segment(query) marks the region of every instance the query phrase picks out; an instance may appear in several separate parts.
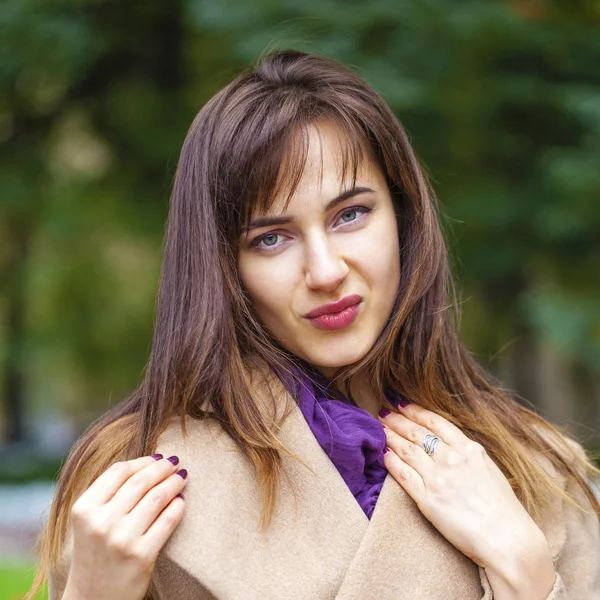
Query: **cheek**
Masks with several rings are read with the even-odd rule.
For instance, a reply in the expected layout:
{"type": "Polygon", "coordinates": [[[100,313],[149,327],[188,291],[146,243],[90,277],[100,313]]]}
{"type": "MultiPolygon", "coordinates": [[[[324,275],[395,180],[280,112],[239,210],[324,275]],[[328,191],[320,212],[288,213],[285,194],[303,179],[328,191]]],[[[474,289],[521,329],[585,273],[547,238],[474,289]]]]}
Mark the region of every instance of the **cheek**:
{"type": "Polygon", "coordinates": [[[251,256],[242,256],[239,261],[239,268],[241,281],[256,311],[263,320],[269,320],[269,317],[276,316],[289,308],[292,302],[294,286],[293,269],[289,268],[289,264],[284,268],[282,261],[278,261],[276,256],[270,259],[251,256]]]}
{"type": "Polygon", "coordinates": [[[378,226],[369,232],[354,249],[360,263],[363,272],[373,285],[383,286],[395,295],[399,282],[400,263],[399,256],[399,247],[397,231],[394,222],[381,222],[378,226]]]}

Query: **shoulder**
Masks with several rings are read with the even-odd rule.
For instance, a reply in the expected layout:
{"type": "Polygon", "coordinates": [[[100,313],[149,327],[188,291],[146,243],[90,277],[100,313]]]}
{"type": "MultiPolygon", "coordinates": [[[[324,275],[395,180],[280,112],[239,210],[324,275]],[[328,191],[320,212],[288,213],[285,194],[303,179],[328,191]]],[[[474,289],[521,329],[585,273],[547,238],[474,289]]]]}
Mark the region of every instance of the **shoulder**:
{"type": "MultiPolygon", "coordinates": [[[[566,588],[573,598],[600,598],[600,518],[596,510],[598,506],[596,500],[595,507],[590,498],[589,489],[585,490],[581,483],[573,477],[564,477],[562,480],[565,492],[569,495],[569,500],[563,500],[559,517],[562,528],[562,546],[555,556],[557,570],[560,574],[566,588]]],[[[566,441],[577,458],[574,467],[580,477],[598,497],[598,483],[595,473],[590,469],[591,463],[583,446],[567,436],[566,441]]]]}
{"type": "Polygon", "coordinates": [[[571,555],[575,549],[586,548],[594,560],[600,560],[600,520],[583,483],[593,490],[597,487],[594,466],[583,445],[572,437],[553,428],[549,429],[544,427],[537,429],[547,444],[547,450],[537,448],[532,454],[561,493],[553,496],[540,516],[538,524],[547,536],[555,560],[563,560],[571,555]],[[561,463],[568,465],[574,473],[567,473],[565,468],[561,463]]]}
{"type": "Polygon", "coordinates": [[[235,445],[217,420],[210,418],[197,419],[186,416],[183,420],[179,417],[173,417],[158,439],[155,451],[166,457],[174,455],[179,457],[181,462],[192,460],[196,464],[208,459],[212,461],[218,459],[223,452],[230,453],[235,445]]]}
{"type": "Polygon", "coordinates": [[[598,470],[582,444],[570,435],[553,426],[536,426],[535,430],[539,435],[537,442],[531,449],[532,455],[548,476],[557,489],[562,492],[562,506],[569,505],[573,508],[577,508],[569,499],[574,500],[581,510],[591,508],[592,504],[584,489],[588,487],[593,490],[598,482],[598,470]]]}
{"type": "Polygon", "coordinates": [[[594,475],[594,464],[581,443],[568,434],[555,427],[542,424],[535,424],[532,431],[536,434],[535,439],[535,445],[531,446],[532,453],[536,460],[544,469],[548,475],[552,478],[564,489],[570,484],[574,478],[563,473],[565,465],[569,465],[577,475],[589,483],[594,475]]]}
{"type": "MultiPolygon", "coordinates": [[[[172,418],[158,439],[155,451],[167,456],[174,454],[182,460],[186,458],[193,458],[196,463],[204,461],[223,463],[241,460],[242,451],[226,430],[218,418],[211,416],[197,418],[176,416],[172,418]]],[[[248,385],[251,395],[246,401],[253,405],[243,407],[244,415],[250,415],[252,420],[260,420],[265,427],[277,429],[289,414],[294,405],[294,400],[276,376],[268,370],[253,369],[246,371],[248,385]]],[[[243,398],[235,398],[233,402],[244,402],[243,398]]]]}

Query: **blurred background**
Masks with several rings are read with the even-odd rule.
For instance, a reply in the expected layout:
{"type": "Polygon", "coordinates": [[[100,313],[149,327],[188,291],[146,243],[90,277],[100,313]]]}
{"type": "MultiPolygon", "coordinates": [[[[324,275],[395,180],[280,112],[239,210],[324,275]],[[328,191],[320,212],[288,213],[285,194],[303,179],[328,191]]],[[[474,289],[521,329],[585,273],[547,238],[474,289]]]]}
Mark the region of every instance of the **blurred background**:
{"type": "Polygon", "coordinates": [[[510,387],[548,419],[569,429],[589,450],[600,447],[600,6],[594,1],[510,0],[372,0],[368,2],[320,0],[1,0],[0,13],[0,600],[20,598],[31,576],[33,543],[52,493],[52,482],[70,445],[92,420],[135,388],[149,352],[169,192],[183,139],[195,114],[210,97],[271,45],[326,54],[348,63],[383,95],[404,123],[441,199],[456,274],[462,291],[463,331],[469,349],[510,387]]]}

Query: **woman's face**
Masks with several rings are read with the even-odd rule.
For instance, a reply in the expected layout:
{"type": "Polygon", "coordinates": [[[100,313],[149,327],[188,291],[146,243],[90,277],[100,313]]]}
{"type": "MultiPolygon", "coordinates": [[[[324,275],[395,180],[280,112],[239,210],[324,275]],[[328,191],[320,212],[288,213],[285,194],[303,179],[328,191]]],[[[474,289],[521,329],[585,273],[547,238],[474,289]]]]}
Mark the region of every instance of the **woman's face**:
{"type": "Polygon", "coordinates": [[[286,349],[314,366],[328,377],[335,368],[357,362],[370,350],[385,325],[393,307],[399,284],[399,250],[397,226],[390,192],[380,168],[369,158],[360,163],[354,190],[349,189],[353,180],[341,181],[343,136],[332,124],[321,123],[310,128],[307,163],[301,180],[287,208],[283,211],[284,198],[277,198],[267,214],[253,215],[250,227],[240,240],[239,267],[242,283],[260,320],[273,337],[286,349]],[[314,317],[314,309],[342,300],[337,306],[322,308],[328,314],[314,317]]]}

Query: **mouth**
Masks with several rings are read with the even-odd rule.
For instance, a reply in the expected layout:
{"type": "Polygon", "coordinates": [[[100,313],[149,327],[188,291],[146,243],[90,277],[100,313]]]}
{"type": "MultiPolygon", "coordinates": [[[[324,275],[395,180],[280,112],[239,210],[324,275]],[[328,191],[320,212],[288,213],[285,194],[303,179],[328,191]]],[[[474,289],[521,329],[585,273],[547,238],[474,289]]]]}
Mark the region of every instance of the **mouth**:
{"type": "Polygon", "coordinates": [[[330,315],[338,313],[354,305],[358,304],[362,301],[362,297],[356,293],[342,298],[335,302],[322,305],[314,309],[305,315],[306,318],[310,319],[319,317],[325,315],[330,315]]]}
{"type": "Polygon", "coordinates": [[[361,296],[357,295],[351,295],[343,298],[336,302],[318,307],[305,316],[311,324],[320,329],[329,330],[335,330],[347,327],[353,323],[358,315],[363,300],[361,296]]]}

